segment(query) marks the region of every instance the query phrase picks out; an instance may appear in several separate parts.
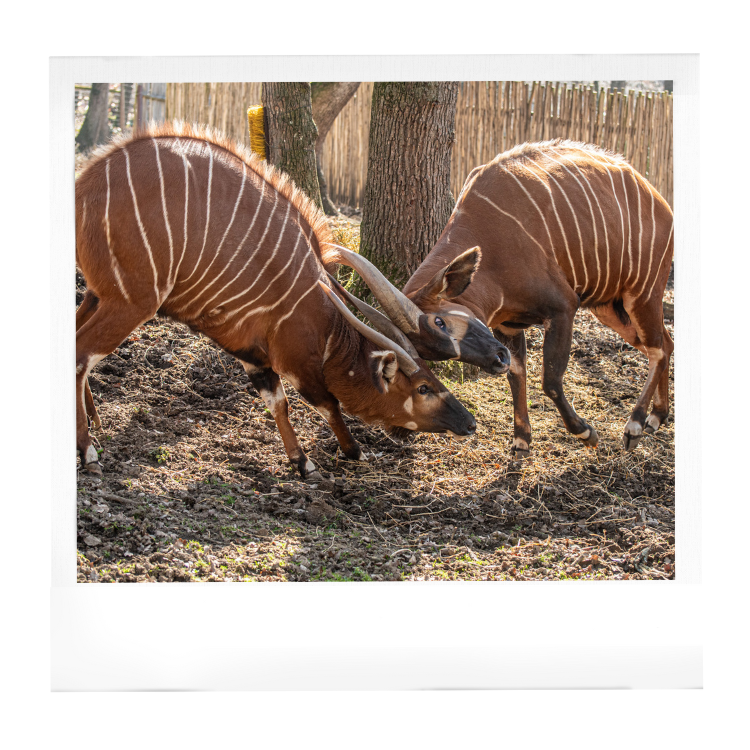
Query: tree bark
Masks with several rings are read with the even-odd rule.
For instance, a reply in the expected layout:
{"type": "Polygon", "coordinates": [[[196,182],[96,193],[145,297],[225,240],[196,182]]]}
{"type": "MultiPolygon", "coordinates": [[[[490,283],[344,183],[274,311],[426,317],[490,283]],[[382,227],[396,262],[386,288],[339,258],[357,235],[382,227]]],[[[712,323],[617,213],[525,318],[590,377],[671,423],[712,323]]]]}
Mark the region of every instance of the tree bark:
{"type": "Polygon", "coordinates": [[[360,253],[377,265],[386,276],[400,288],[416,269],[437,241],[454,207],[454,199],[450,190],[450,168],[452,147],[455,140],[455,118],[458,89],[458,82],[392,82],[374,84],[369,141],[369,156],[360,237],[360,253]]]}
{"type": "Polygon", "coordinates": [[[88,109],[81,128],[75,140],[81,152],[88,152],[96,146],[106,141],[109,136],[108,111],[109,83],[93,83],[89,99],[88,109]]]}
{"type": "Polygon", "coordinates": [[[354,94],[361,82],[313,82],[311,86],[311,93],[313,118],[318,129],[318,135],[315,146],[317,170],[323,208],[327,215],[336,215],[338,211],[331,202],[323,170],[322,154],[326,137],[335,119],[354,94]]]}
{"type": "Polygon", "coordinates": [[[267,158],[269,162],[289,175],[295,183],[300,188],[322,209],[322,204],[317,175],[315,152],[315,143],[318,133],[312,114],[310,83],[278,82],[269,83],[262,83],[262,99],[266,124],[266,136],[268,141],[267,158]]]}

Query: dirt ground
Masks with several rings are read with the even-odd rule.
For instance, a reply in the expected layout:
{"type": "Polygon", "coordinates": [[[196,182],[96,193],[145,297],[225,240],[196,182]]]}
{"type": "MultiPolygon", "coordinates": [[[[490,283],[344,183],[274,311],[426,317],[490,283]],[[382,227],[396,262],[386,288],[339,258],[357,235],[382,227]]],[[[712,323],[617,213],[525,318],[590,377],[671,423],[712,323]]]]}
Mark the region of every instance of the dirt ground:
{"type": "MultiPolygon", "coordinates": [[[[159,318],[146,323],[95,368],[89,380],[104,428],[91,432],[101,453],[102,479],[78,471],[78,582],[195,581],[330,581],[672,579],[675,575],[675,506],[674,423],[671,418],[657,434],[644,437],[635,451],[626,454],[621,447],[622,431],[647,374],[647,359],[583,310],[577,316],[571,357],[565,380],[567,395],[581,416],[594,425],[601,439],[596,449],[587,448],[566,432],[553,405],[540,389],[542,331],[527,332],[530,410],[533,434],[531,458],[511,461],[512,403],[507,378],[478,374],[456,363],[436,367],[439,377],[477,417],[477,434],[466,440],[422,433],[403,442],[347,417],[351,431],[371,457],[368,463],[349,462],[338,452],[336,439],[322,418],[285,382],[293,427],[325,479],[317,484],[304,484],[288,462],[275,424],[237,361],[182,325],[159,318]]],[[[671,282],[664,299],[668,311],[674,299],[671,282]]],[[[85,287],[77,274],[78,303],[85,287]]]]}

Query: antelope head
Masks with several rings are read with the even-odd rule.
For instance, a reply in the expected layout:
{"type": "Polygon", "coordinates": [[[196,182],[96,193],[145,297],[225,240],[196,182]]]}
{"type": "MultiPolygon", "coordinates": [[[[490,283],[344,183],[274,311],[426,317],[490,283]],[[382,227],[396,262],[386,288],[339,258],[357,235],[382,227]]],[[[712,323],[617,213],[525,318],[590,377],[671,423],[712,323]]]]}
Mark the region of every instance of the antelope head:
{"type": "Polygon", "coordinates": [[[342,247],[337,247],[340,262],[353,268],[367,284],[386,315],[382,314],[345,292],[348,298],[379,331],[401,343],[406,339],[421,358],[436,361],[451,359],[475,365],[492,374],[506,373],[510,365],[510,354],[506,347],[495,339],[490,329],[468,308],[454,300],[468,288],[482,256],[478,246],[467,250],[435,274],[429,282],[408,297],[392,285],[375,266],[362,256],[342,247]]]}
{"type": "Polygon", "coordinates": [[[370,423],[378,423],[390,431],[401,433],[405,431],[446,432],[463,437],[471,435],[476,431],[476,421],[472,415],[420,360],[409,340],[402,335],[400,344],[374,329],[357,318],[334,291],[319,280],[320,285],[347,323],[377,348],[368,355],[370,376],[376,388],[375,393],[360,383],[355,394],[347,404],[343,392],[341,400],[345,408],[370,423]]]}

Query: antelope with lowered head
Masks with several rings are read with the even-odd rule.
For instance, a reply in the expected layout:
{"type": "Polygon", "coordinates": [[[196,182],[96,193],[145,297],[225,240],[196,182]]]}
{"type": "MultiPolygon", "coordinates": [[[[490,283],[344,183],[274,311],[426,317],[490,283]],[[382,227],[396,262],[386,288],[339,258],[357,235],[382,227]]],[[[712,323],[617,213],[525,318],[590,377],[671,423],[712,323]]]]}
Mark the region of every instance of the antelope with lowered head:
{"type": "Polygon", "coordinates": [[[283,375],[327,420],[348,459],[364,457],[344,422],[339,405],[365,422],[386,428],[471,435],[477,427],[474,418],[419,360],[394,341],[360,322],[326,283],[326,269],[335,267],[327,257],[334,247],[325,217],[288,179],[247,150],[209,129],[180,123],[150,127],[97,150],[76,182],[76,261],[87,282],[87,291],[76,315],[77,448],[83,465],[89,472],[102,473],[88,430],[87,415],[100,426],[87,378],[92,366],[116,349],[133,330],[156,314],[168,316],[207,336],[239,359],[275,419],[290,461],[305,479],[319,475],[302,449],[289,420],[287,399],[279,375],[283,375]]]}
{"type": "MultiPolygon", "coordinates": [[[[527,410],[525,328],[536,325],[544,326],[543,365],[543,390],[554,402],[568,431],[592,447],[599,442],[594,428],[579,417],[565,397],[562,380],[570,354],[574,316],[579,307],[587,308],[602,322],[649,358],[647,379],[624,430],[623,445],[628,450],[635,448],[644,433],[656,432],[668,416],[669,363],[674,344],[663,322],[662,299],[673,255],[673,214],[668,204],[648,182],[620,156],[595,146],[559,139],[553,141],[521,144],[472,171],[466,180],[449,221],[431,252],[402,289],[420,312],[445,318],[456,308],[489,327],[513,354],[508,376],[514,404],[513,454],[528,456],[532,430],[527,410]],[[481,247],[481,265],[472,267],[470,248],[481,247]],[[653,398],[653,410],[646,414],[653,398]]],[[[419,351],[421,331],[410,339],[419,351]]]]}

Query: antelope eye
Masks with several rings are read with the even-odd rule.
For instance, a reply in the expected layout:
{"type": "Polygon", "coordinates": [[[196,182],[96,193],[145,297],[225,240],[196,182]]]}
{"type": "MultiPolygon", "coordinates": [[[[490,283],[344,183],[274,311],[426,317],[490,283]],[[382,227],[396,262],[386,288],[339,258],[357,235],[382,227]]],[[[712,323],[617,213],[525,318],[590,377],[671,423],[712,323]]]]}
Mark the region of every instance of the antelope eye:
{"type": "Polygon", "coordinates": [[[445,329],[445,324],[441,317],[436,317],[435,319],[435,323],[439,328],[444,329],[445,329]]]}
{"type": "Polygon", "coordinates": [[[417,388],[419,394],[423,395],[429,392],[430,390],[429,386],[423,384],[417,388]]]}

